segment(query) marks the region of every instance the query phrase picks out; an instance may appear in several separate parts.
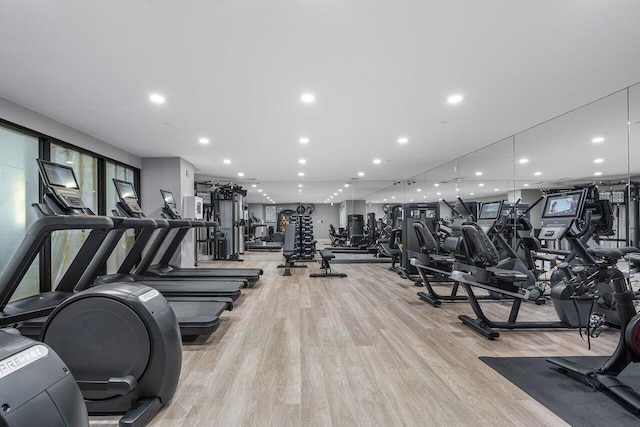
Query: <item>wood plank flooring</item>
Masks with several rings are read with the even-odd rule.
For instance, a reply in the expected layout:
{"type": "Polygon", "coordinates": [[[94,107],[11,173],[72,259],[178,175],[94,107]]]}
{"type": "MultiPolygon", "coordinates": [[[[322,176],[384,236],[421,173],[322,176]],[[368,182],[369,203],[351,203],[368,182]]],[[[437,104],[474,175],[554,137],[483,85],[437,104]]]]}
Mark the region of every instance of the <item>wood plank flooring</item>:
{"type": "MultiPolygon", "coordinates": [[[[421,289],[387,269],[385,264],[337,264],[333,270],[349,274],[347,278],[308,278],[309,273],[318,269],[318,263],[308,263],[308,269],[292,269],[292,277],[283,277],[276,267],[281,261],[280,252],[247,252],[242,263],[216,263],[212,266],[264,267],[265,273],[254,289],[245,289],[234,310],[223,315],[221,327],[208,341],[185,345],[181,381],[172,403],[156,417],[151,426],[451,426],[566,425],[563,421],[479,360],[479,356],[609,355],[618,339],[615,332],[606,332],[593,342],[591,352],[576,331],[535,331],[503,332],[497,341],[488,341],[461,324],[456,315],[473,312],[467,303],[444,304],[436,309],[418,299],[415,293],[421,289]]],[[[555,318],[552,307],[523,304],[523,319],[555,318]]],[[[509,313],[507,303],[490,303],[489,313],[504,317],[509,313]]],[[[92,425],[117,425],[115,417],[92,417],[92,425]]]]}

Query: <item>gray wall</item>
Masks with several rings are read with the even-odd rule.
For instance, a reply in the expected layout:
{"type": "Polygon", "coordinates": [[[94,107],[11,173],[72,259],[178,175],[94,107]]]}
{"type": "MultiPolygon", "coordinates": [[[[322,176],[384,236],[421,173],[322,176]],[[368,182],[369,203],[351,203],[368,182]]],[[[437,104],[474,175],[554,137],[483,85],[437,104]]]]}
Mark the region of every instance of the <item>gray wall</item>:
{"type": "MultiPolygon", "coordinates": [[[[140,195],[142,202],[142,208],[146,215],[153,218],[158,218],[162,215],[163,200],[160,193],[160,189],[172,192],[180,211],[184,211],[183,201],[185,196],[194,196],[194,166],[183,159],[176,157],[168,157],[166,158],[142,158],[141,184],[140,195]]],[[[171,263],[187,268],[194,266],[194,243],[193,230],[185,238],[181,246],[181,250],[175,256],[171,263]]]]}
{"type": "MultiPolygon", "coordinates": [[[[315,204],[315,210],[312,215],[314,227],[314,235],[315,239],[329,239],[329,225],[333,224],[337,229],[339,221],[338,204],[331,205],[329,204],[315,204]]],[[[260,204],[249,204],[248,208],[249,212],[253,212],[256,216],[264,221],[265,220],[264,207],[266,205],[260,204]]],[[[278,204],[276,207],[276,212],[289,209],[294,210],[297,208],[298,204],[278,204]]],[[[267,225],[271,225],[275,227],[277,223],[267,223],[267,225]]]]}
{"type": "Polygon", "coordinates": [[[68,126],[0,97],[0,118],[24,127],[58,139],[93,152],[120,162],[137,168],[141,168],[141,159],[134,155],[96,138],[90,136],[68,126]]]}

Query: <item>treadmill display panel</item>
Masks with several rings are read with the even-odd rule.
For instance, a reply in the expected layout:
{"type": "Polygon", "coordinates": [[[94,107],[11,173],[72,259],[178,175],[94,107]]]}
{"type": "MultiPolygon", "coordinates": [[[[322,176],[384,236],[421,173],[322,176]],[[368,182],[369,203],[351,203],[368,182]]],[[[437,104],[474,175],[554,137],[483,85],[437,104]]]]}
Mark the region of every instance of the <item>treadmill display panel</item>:
{"type": "Polygon", "coordinates": [[[124,181],[116,180],[114,179],[115,186],[117,191],[120,198],[123,199],[131,198],[136,199],[138,198],[134,188],[132,184],[128,182],[124,181]]]}
{"type": "Polygon", "coordinates": [[[543,213],[543,218],[570,217],[576,217],[581,204],[582,192],[575,192],[573,193],[566,193],[547,197],[543,213]]]}
{"type": "Polygon", "coordinates": [[[500,213],[501,209],[501,202],[492,202],[490,203],[483,203],[481,209],[479,216],[479,219],[497,219],[500,213]]]}
{"type": "Polygon", "coordinates": [[[52,163],[46,163],[42,163],[43,168],[42,168],[49,185],[71,189],[79,190],[79,186],[72,168],[65,166],[52,163]]]}
{"type": "Polygon", "coordinates": [[[165,203],[168,205],[175,207],[177,206],[173,195],[172,192],[164,190],[160,190],[165,203]]]}

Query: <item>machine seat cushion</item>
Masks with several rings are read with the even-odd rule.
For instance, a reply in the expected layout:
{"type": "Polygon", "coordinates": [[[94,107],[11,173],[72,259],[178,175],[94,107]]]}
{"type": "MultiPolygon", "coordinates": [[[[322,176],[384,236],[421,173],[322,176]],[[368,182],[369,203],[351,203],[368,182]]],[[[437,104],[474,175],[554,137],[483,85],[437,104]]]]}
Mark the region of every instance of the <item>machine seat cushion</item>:
{"type": "Polygon", "coordinates": [[[494,267],[488,267],[486,271],[490,271],[497,279],[504,281],[512,282],[519,281],[527,281],[529,277],[525,274],[515,270],[507,270],[494,267]]]}
{"type": "Polygon", "coordinates": [[[322,258],[326,260],[334,259],[335,257],[335,256],[330,250],[324,249],[325,250],[320,250],[319,252],[322,258]]]}
{"type": "Polygon", "coordinates": [[[587,249],[588,253],[596,256],[601,258],[614,259],[618,259],[623,258],[625,254],[638,252],[638,249],[633,247],[623,248],[601,248],[591,248],[587,249]]]}

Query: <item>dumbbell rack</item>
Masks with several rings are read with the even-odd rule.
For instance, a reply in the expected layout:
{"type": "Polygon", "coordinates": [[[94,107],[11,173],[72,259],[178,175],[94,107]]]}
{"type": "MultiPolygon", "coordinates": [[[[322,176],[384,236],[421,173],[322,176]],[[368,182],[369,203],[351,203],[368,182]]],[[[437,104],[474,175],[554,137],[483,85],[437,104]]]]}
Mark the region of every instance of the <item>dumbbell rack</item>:
{"type": "Polygon", "coordinates": [[[314,259],[315,249],[315,243],[313,231],[313,221],[311,215],[306,214],[300,215],[291,215],[291,220],[295,220],[297,227],[297,233],[295,245],[295,249],[298,261],[310,261],[314,259]]]}

